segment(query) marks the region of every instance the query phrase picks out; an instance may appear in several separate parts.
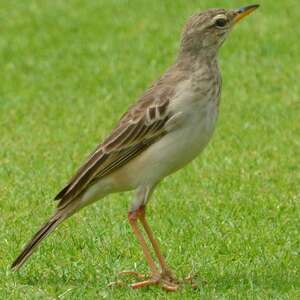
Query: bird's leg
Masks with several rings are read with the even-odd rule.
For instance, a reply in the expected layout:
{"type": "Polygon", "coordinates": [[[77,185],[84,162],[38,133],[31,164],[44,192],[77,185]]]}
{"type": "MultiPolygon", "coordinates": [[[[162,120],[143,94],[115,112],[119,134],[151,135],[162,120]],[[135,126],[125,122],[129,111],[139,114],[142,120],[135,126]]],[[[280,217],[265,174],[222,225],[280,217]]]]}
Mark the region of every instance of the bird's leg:
{"type": "MultiPolygon", "coordinates": [[[[164,290],[171,291],[175,291],[178,289],[180,282],[173,277],[172,273],[168,267],[165,260],[160,251],[158,244],[148,223],[145,216],[145,206],[143,205],[128,213],[129,222],[132,228],[133,232],[142,248],[145,257],[151,271],[151,277],[145,280],[145,276],[135,271],[124,271],[118,274],[121,275],[133,275],[138,278],[142,280],[142,281],[135,283],[130,285],[130,287],[135,289],[152,285],[157,285],[161,286],[164,290]],[[148,247],[145,239],[137,224],[138,219],[144,228],[147,235],[153,247],[155,253],[158,259],[162,272],[159,271],[151,255],[151,253],[148,247]]],[[[109,284],[109,286],[121,285],[124,283],[121,281],[117,281],[109,284]]],[[[192,283],[191,279],[187,280],[192,283]]]]}
{"type": "MultiPolygon", "coordinates": [[[[178,284],[181,282],[175,278],[172,272],[168,266],[163,255],[162,255],[157,241],[154,237],[153,233],[146,219],[145,206],[140,206],[139,211],[138,217],[145,230],[146,233],[153,247],[155,253],[157,257],[162,270],[161,277],[165,279],[174,284],[178,284]]],[[[197,287],[193,280],[192,276],[190,275],[181,281],[184,282],[191,284],[193,288],[197,287]]]]}
{"type": "MultiPolygon", "coordinates": [[[[160,285],[164,289],[168,291],[177,291],[178,286],[172,278],[171,273],[168,269],[164,259],[160,253],[157,241],[155,240],[148,224],[145,219],[145,205],[154,187],[150,187],[140,187],[137,191],[136,196],[136,200],[128,214],[129,222],[136,237],[138,241],[142,248],[143,252],[151,271],[151,278],[136,283],[131,285],[132,288],[138,288],[147,286],[152,285],[160,285]],[[151,255],[151,253],[148,247],[145,239],[137,224],[138,219],[141,222],[144,228],[158,258],[160,264],[162,268],[162,273],[158,269],[151,255]]],[[[122,275],[134,275],[140,279],[145,277],[136,272],[126,271],[118,274],[122,275]]],[[[119,286],[119,282],[110,284],[112,286],[118,284],[119,286]]]]}
{"type": "MultiPolygon", "coordinates": [[[[172,283],[169,278],[167,278],[160,273],[152,257],[146,242],[137,224],[137,220],[144,217],[140,216],[144,214],[144,207],[140,207],[134,211],[128,213],[128,218],[133,231],[139,242],[142,248],[143,252],[148,264],[151,271],[151,278],[136,283],[131,285],[132,288],[138,288],[147,286],[152,285],[160,285],[164,289],[168,291],[177,291],[178,286],[172,283]]],[[[134,272],[123,272],[123,274],[131,274],[136,276],[141,277],[138,273],[134,272]]]]}
{"type": "MultiPolygon", "coordinates": [[[[145,257],[151,271],[151,277],[148,279],[136,283],[131,285],[132,288],[138,288],[156,284],[158,284],[160,277],[160,273],[152,257],[146,242],[139,228],[137,223],[138,219],[138,214],[139,216],[141,210],[137,209],[128,213],[128,219],[134,234],[142,248],[145,257]]],[[[135,271],[124,271],[119,273],[119,275],[134,275],[134,276],[139,278],[140,279],[145,279],[145,276],[135,271]]],[[[109,286],[121,285],[123,281],[117,281],[109,284],[109,286]]]]}
{"type": "Polygon", "coordinates": [[[159,272],[151,256],[151,254],[149,250],[145,240],[137,224],[137,220],[139,217],[140,211],[138,208],[138,210],[131,212],[128,213],[128,216],[129,222],[132,228],[133,232],[138,240],[142,248],[143,252],[148,264],[152,274],[152,276],[155,276],[160,273],[159,272]]]}
{"type": "Polygon", "coordinates": [[[157,240],[155,239],[152,231],[146,219],[145,210],[145,206],[141,206],[139,210],[138,218],[143,226],[148,237],[151,243],[155,253],[157,257],[162,270],[162,274],[161,275],[168,278],[173,281],[176,281],[173,276],[171,271],[166,262],[165,259],[161,253],[157,240]]]}

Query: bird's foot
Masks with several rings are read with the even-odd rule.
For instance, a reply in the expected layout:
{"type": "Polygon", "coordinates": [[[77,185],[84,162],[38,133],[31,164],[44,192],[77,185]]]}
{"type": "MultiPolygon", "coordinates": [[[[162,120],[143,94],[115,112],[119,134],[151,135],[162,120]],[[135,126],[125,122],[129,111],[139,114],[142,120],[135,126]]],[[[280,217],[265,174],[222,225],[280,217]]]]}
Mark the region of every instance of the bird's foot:
{"type": "MultiPolygon", "coordinates": [[[[153,285],[157,285],[161,287],[163,289],[167,291],[175,291],[179,288],[180,282],[179,280],[175,279],[175,277],[170,273],[172,272],[167,271],[153,275],[148,278],[146,276],[135,271],[123,271],[118,274],[122,276],[131,275],[141,280],[137,282],[129,285],[131,288],[135,289],[153,285]]],[[[109,284],[109,286],[124,285],[123,281],[118,280],[109,284]]]]}
{"type": "MultiPolygon", "coordinates": [[[[167,270],[161,273],[155,274],[149,277],[135,271],[124,271],[119,273],[119,275],[124,276],[132,276],[136,277],[139,281],[128,286],[134,289],[155,285],[159,286],[163,289],[167,291],[177,291],[181,284],[190,284],[192,288],[197,288],[197,286],[192,275],[188,275],[186,278],[179,280],[175,278],[171,272],[167,270]]],[[[119,280],[109,284],[110,287],[115,286],[121,286],[125,285],[124,281],[119,280]]]]}
{"type": "Polygon", "coordinates": [[[176,284],[178,286],[185,284],[190,284],[194,289],[197,288],[197,284],[195,282],[195,276],[194,276],[191,274],[190,274],[183,279],[177,279],[169,269],[165,269],[161,274],[161,277],[165,280],[172,283],[172,284],[176,284]]]}
{"type": "Polygon", "coordinates": [[[134,275],[140,279],[145,279],[143,280],[138,282],[130,285],[131,288],[135,289],[153,285],[157,285],[161,287],[163,289],[167,291],[175,291],[177,290],[179,286],[179,282],[170,275],[172,274],[167,273],[155,274],[150,277],[147,280],[145,276],[135,272],[127,273],[126,272],[121,275],[126,275],[131,274],[129,275],[134,275]]]}

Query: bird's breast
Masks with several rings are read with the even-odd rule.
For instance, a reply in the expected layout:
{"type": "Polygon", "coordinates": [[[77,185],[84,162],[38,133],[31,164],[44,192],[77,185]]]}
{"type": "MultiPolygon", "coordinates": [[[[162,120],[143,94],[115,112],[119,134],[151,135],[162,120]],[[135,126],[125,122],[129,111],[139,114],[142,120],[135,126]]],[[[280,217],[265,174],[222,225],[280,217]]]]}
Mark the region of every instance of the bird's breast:
{"type": "Polygon", "coordinates": [[[171,131],[151,146],[140,156],[136,160],[136,164],[132,164],[133,168],[129,173],[135,177],[135,186],[159,181],[164,177],[183,167],[200,154],[209,141],[213,133],[217,117],[217,105],[214,103],[210,103],[203,107],[196,106],[194,107],[190,107],[190,110],[185,112],[183,123],[179,125],[179,127],[171,131]]]}
{"type": "Polygon", "coordinates": [[[177,95],[171,100],[170,109],[174,115],[180,114],[180,120],[176,126],[171,128],[169,132],[160,139],[154,143],[142,153],[114,174],[124,181],[124,189],[136,188],[138,186],[156,183],[166,176],[183,167],[200,154],[209,141],[213,133],[218,113],[218,98],[215,94],[203,96],[203,94],[195,92],[191,87],[191,81],[187,81],[182,83],[178,88],[177,95]]]}

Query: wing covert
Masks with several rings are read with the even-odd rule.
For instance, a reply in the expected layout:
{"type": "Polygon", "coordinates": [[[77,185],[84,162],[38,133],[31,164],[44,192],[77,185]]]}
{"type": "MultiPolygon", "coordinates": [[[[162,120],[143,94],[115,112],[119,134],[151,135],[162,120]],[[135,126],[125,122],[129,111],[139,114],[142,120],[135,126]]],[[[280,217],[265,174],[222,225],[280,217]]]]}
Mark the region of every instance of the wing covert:
{"type": "Polygon", "coordinates": [[[161,137],[166,133],[164,126],[171,115],[166,111],[170,100],[166,100],[157,102],[142,108],[138,106],[134,107],[125,114],[121,119],[118,125],[105,140],[92,154],[66,186],[61,191],[55,198],[56,200],[61,199],[58,206],[61,207],[80,194],[91,182],[107,175],[119,168],[138,155],[148,147],[155,141],[161,137]]]}

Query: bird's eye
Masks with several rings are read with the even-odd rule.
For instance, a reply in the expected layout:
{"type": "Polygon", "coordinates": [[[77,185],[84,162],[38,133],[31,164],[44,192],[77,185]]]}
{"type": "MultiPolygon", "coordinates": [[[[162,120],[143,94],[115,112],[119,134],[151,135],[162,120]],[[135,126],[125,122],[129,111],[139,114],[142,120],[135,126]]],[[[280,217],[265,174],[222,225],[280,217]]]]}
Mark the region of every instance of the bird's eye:
{"type": "Polygon", "coordinates": [[[224,27],[227,23],[227,19],[223,18],[219,18],[215,21],[215,25],[218,27],[224,27]]]}

